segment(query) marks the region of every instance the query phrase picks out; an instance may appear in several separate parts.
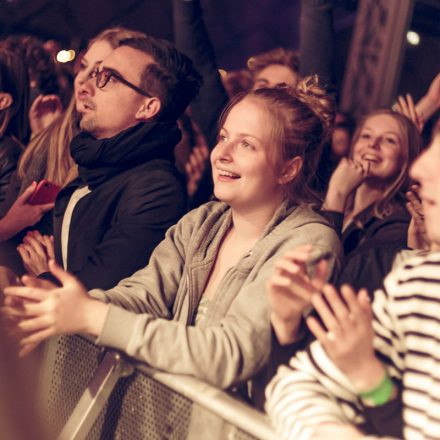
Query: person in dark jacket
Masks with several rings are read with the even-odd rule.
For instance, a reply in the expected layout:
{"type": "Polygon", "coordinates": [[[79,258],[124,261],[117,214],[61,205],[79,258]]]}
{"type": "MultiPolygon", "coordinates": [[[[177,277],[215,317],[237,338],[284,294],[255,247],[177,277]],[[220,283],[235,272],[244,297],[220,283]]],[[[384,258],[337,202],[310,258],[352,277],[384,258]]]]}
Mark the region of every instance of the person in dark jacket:
{"type": "Polygon", "coordinates": [[[7,187],[12,174],[16,168],[18,159],[23,149],[23,144],[26,143],[29,135],[29,125],[27,116],[29,99],[29,84],[27,72],[23,63],[19,57],[13,53],[2,48],[0,51],[0,204],[4,200],[7,187]]]}
{"type": "Polygon", "coordinates": [[[58,196],[54,212],[54,241],[37,233],[28,233],[19,249],[29,274],[40,275],[47,271],[47,260],[52,256],[67,269],[73,273],[89,288],[108,288],[146,264],[153,249],[164,236],[166,229],[175,223],[185,211],[186,204],[184,187],[174,167],[173,149],[181,137],[176,121],[197,93],[201,80],[199,74],[193,69],[191,61],[168,43],[151,37],[127,39],[106,57],[99,67],[81,81],[77,96],[77,109],[81,116],[80,127],[82,131],[71,142],[71,154],[78,166],[79,177],[63,189],[58,196]]]}
{"type": "Polygon", "coordinates": [[[387,109],[382,109],[371,113],[359,124],[354,136],[349,158],[341,159],[330,180],[323,208],[341,236],[345,255],[345,267],[341,277],[341,283],[351,283],[355,288],[368,287],[371,293],[381,285],[384,275],[391,270],[393,260],[398,251],[406,247],[410,217],[406,209],[406,194],[410,181],[408,173],[409,166],[420,150],[421,138],[415,125],[406,117],[387,109]]]}
{"type": "MultiPolygon", "coordinates": [[[[252,57],[247,70],[250,76],[250,87],[254,89],[262,87],[273,87],[284,83],[293,88],[301,77],[318,74],[321,84],[334,97],[336,93],[332,74],[333,32],[331,0],[302,0],[301,7],[300,34],[300,58],[297,52],[287,49],[278,48],[252,57]]],[[[198,96],[191,105],[191,116],[205,136],[209,149],[216,145],[218,128],[217,123],[221,112],[228,100],[228,96],[220,76],[213,46],[204,22],[203,11],[200,0],[173,0],[173,14],[174,36],[176,47],[192,59],[196,68],[203,75],[203,85],[198,96]]],[[[191,200],[191,206],[196,207],[208,200],[212,194],[212,182],[209,161],[206,161],[205,168],[197,190],[191,200]]]]}

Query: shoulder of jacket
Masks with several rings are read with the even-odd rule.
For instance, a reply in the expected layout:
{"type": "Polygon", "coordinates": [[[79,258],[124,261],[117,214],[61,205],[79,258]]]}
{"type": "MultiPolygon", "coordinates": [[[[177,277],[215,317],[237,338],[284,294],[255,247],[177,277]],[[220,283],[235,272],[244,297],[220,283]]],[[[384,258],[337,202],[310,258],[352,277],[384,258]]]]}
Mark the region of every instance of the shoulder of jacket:
{"type": "Polygon", "coordinates": [[[306,227],[315,227],[319,229],[328,230],[334,231],[328,220],[308,206],[306,205],[301,205],[290,209],[291,210],[286,211],[285,217],[281,219],[277,228],[281,231],[286,230],[293,228],[306,227]]]}

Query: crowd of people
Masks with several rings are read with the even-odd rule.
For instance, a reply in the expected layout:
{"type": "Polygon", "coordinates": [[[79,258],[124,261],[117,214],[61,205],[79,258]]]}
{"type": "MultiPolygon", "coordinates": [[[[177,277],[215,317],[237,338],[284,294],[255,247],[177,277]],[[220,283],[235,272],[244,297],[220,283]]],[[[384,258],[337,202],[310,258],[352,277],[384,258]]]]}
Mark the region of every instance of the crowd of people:
{"type": "MultiPolygon", "coordinates": [[[[114,26],[92,38],[77,63],[70,96],[68,75],[60,82],[42,43],[32,37],[9,37],[0,42],[0,282],[4,333],[11,333],[22,357],[54,335],[84,333],[93,336],[99,346],[116,349],[158,370],[194,376],[230,393],[267,413],[282,439],[360,438],[368,436],[407,438],[440,438],[439,314],[440,294],[437,271],[440,263],[440,134],[435,117],[440,107],[440,73],[418,104],[410,96],[400,97],[394,107],[377,109],[357,120],[339,110],[332,75],[331,0],[302,0],[299,53],[280,48],[252,57],[244,70],[220,76],[199,0],[173,0],[175,44],[134,30],[114,26]],[[54,198],[36,204],[31,201],[45,180],[60,190],[54,198]]],[[[13,358],[9,339],[6,344],[8,356],[13,358]]]]}

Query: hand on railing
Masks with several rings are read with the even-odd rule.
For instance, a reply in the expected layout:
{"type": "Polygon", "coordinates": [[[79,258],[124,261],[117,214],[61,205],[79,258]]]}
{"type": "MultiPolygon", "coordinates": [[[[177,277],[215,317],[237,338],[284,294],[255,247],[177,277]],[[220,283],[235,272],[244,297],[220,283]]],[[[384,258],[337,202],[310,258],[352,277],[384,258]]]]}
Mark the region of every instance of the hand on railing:
{"type": "Polygon", "coordinates": [[[68,333],[87,333],[93,336],[98,336],[103,328],[108,306],[102,302],[92,299],[83,285],[75,277],[64,270],[52,260],[49,263],[49,269],[61,284],[61,288],[47,281],[27,276],[22,277],[23,286],[7,287],[4,291],[5,297],[4,306],[1,311],[8,319],[12,330],[18,337],[20,346],[19,356],[24,356],[30,352],[41,342],[54,335],[68,333]]]}

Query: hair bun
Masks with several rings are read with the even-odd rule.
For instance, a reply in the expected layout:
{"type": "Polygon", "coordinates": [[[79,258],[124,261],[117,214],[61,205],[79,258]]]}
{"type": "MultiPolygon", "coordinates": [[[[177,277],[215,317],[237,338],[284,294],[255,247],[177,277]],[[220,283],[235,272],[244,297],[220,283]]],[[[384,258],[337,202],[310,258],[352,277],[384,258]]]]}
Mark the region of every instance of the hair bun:
{"type": "Polygon", "coordinates": [[[314,75],[305,77],[298,82],[295,92],[299,100],[309,107],[320,119],[327,136],[329,135],[334,123],[335,115],[335,106],[334,101],[323,87],[319,85],[319,80],[317,75],[314,75]]]}

